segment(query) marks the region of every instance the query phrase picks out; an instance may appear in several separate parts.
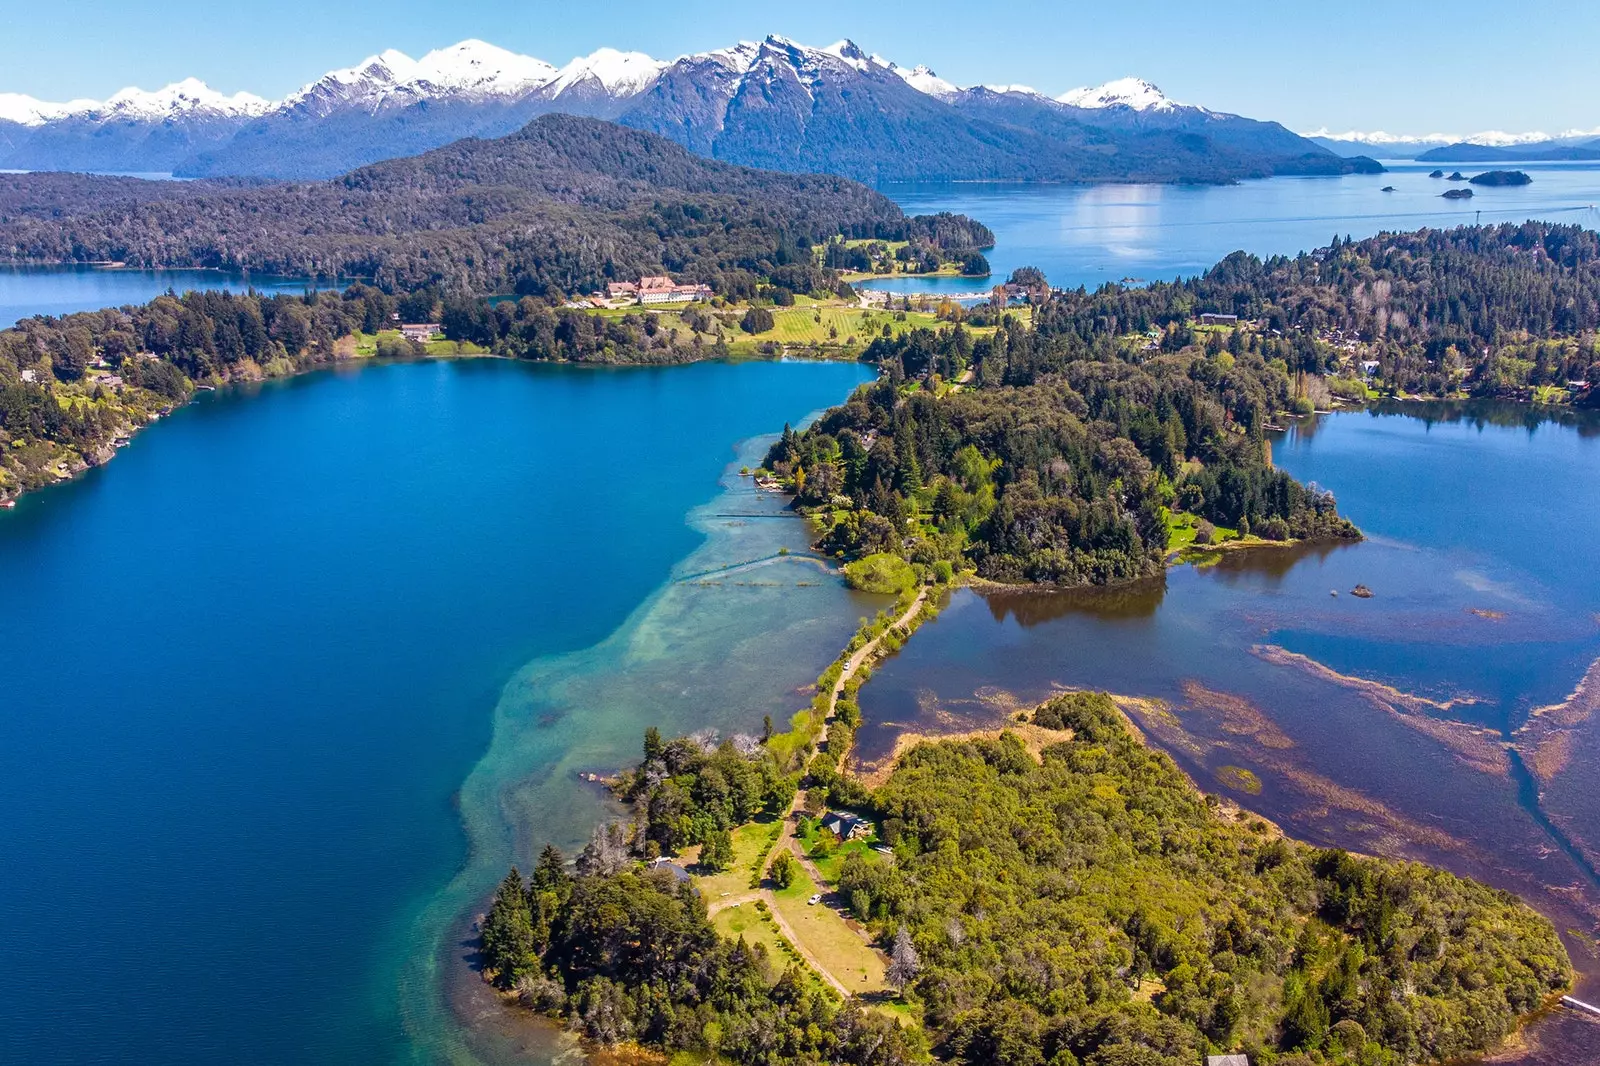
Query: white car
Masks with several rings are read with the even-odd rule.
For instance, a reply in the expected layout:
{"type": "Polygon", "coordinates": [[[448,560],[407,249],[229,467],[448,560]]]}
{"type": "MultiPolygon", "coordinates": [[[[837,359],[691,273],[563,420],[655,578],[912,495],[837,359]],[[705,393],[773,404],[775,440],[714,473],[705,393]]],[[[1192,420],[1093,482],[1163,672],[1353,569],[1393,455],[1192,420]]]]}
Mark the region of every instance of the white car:
{"type": "Polygon", "coordinates": [[[822,899],[822,894],[813,894],[807,901],[808,905],[817,905],[822,899]]]}

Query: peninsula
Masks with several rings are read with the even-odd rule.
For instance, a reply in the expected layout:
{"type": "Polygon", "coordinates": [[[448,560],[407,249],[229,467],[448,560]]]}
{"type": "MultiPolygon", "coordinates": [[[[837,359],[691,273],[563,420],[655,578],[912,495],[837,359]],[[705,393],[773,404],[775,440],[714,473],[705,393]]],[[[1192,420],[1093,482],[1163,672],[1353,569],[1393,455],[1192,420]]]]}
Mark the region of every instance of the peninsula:
{"type": "Polygon", "coordinates": [[[808,751],[829,766],[839,758],[839,736],[798,749],[751,740],[646,737],[644,761],[617,784],[634,811],[631,823],[600,827],[572,871],[548,848],[529,882],[512,870],[482,924],[486,974],[532,1008],[560,1016],[595,1044],[635,1043],[735,1062],[956,1063],[1143,1063],[1184,1066],[1225,1050],[1292,1063],[1439,1062],[1486,1051],[1571,985],[1571,967],[1552,926],[1512,896],[1424,866],[1315,849],[1283,838],[1267,824],[1196,790],[1167,756],[1143,746],[1110,696],[1078,692],[1044,704],[1012,732],[914,747],[875,791],[842,774],[804,769],[808,751]],[[733,898],[723,887],[747,879],[751,890],[733,898]]]}

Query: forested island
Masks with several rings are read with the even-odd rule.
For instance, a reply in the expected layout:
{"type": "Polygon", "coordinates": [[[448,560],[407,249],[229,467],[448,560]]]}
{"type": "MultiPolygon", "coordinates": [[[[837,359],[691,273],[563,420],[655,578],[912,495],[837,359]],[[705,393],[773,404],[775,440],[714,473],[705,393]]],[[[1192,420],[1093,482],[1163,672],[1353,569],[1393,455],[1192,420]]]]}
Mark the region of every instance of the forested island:
{"type": "Polygon", "coordinates": [[[616,784],[633,809],[632,823],[600,827],[572,870],[548,848],[529,882],[514,870],[501,885],[481,930],[486,974],[529,1007],[552,1014],[598,1044],[635,1042],[712,1062],[896,1064],[932,1060],[1005,1066],[1193,1066],[1203,1054],[1235,1049],[1278,1065],[1435,1063],[1489,1050],[1571,981],[1571,967],[1552,926],[1513,896],[1418,864],[1354,856],[1287,841],[1265,823],[1198,793],[1168,756],[1143,746],[1109,696],[1079,692],[1050,701],[1017,728],[1048,739],[1030,744],[1008,730],[987,738],[924,744],[903,755],[886,783],[872,791],[833,771],[841,743],[831,730],[811,772],[800,770],[821,734],[799,749],[752,740],[646,736],[645,760],[616,784]],[[751,881],[781,911],[791,878],[824,875],[816,885],[888,959],[886,991],[840,998],[804,960],[826,949],[800,942],[801,955],[718,933],[727,905],[713,891],[738,851],[750,863],[751,881]],[[792,849],[765,828],[789,811],[796,788],[806,789],[792,849]],[[694,856],[694,879],[654,858],[681,853],[694,856]],[[806,818],[846,803],[854,815],[806,818]]]}

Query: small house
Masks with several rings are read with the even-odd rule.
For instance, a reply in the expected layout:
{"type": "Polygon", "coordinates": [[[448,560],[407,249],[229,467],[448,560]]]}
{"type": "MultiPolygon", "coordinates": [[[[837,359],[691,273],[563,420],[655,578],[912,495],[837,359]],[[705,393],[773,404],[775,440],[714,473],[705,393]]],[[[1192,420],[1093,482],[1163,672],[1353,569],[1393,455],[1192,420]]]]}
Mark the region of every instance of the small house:
{"type": "Polygon", "coordinates": [[[823,820],[822,827],[837,836],[842,842],[870,835],[871,825],[866,819],[846,812],[830,812],[823,820]]]}
{"type": "Polygon", "coordinates": [[[1238,324],[1238,316],[1233,314],[1204,313],[1200,316],[1202,325],[1226,325],[1233,326],[1238,324]]]}
{"type": "Polygon", "coordinates": [[[1360,362],[1360,368],[1363,376],[1369,377],[1376,373],[1379,368],[1379,362],[1375,360],[1364,360],[1360,362]]]}
{"type": "Polygon", "coordinates": [[[417,324],[402,324],[399,329],[404,338],[411,341],[426,342],[442,335],[442,330],[440,325],[436,323],[421,323],[417,324]]]}
{"type": "Polygon", "coordinates": [[[676,882],[681,883],[689,883],[692,879],[687,869],[668,857],[658,857],[650,863],[652,869],[664,869],[670,872],[676,882]]]}
{"type": "Polygon", "coordinates": [[[637,297],[639,292],[639,287],[637,283],[624,281],[608,283],[607,288],[607,296],[611,299],[617,299],[637,297]]]}
{"type": "Polygon", "coordinates": [[[1207,1055],[1206,1066],[1249,1066],[1248,1056],[1237,1053],[1218,1055],[1207,1055]]]}

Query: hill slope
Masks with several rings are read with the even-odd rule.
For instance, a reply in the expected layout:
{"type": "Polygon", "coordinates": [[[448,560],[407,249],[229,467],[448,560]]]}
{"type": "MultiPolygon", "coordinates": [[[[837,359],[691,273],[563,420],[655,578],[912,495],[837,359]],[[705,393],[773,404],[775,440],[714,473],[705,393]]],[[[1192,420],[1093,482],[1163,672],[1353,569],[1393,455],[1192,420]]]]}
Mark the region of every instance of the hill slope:
{"type": "MultiPolygon", "coordinates": [[[[429,284],[471,291],[541,291],[549,284],[567,291],[662,268],[721,286],[742,284],[736,276],[799,260],[798,247],[831,236],[936,239],[932,223],[908,219],[889,199],[845,178],[770,173],[705,159],[659,137],[591,119],[551,114],[500,140],[463,140],[424,155],[375,164],[332,181],[288,184],[178,183],[66,174],[0,175],[0,260],[49,262],[122,261],[131,264],[213,266],[295,275],[365,277],[403,289],[429,284]]],[[[958,244],[991,242],[983,228],[962,221],[953,226],[958,244]]]]}

